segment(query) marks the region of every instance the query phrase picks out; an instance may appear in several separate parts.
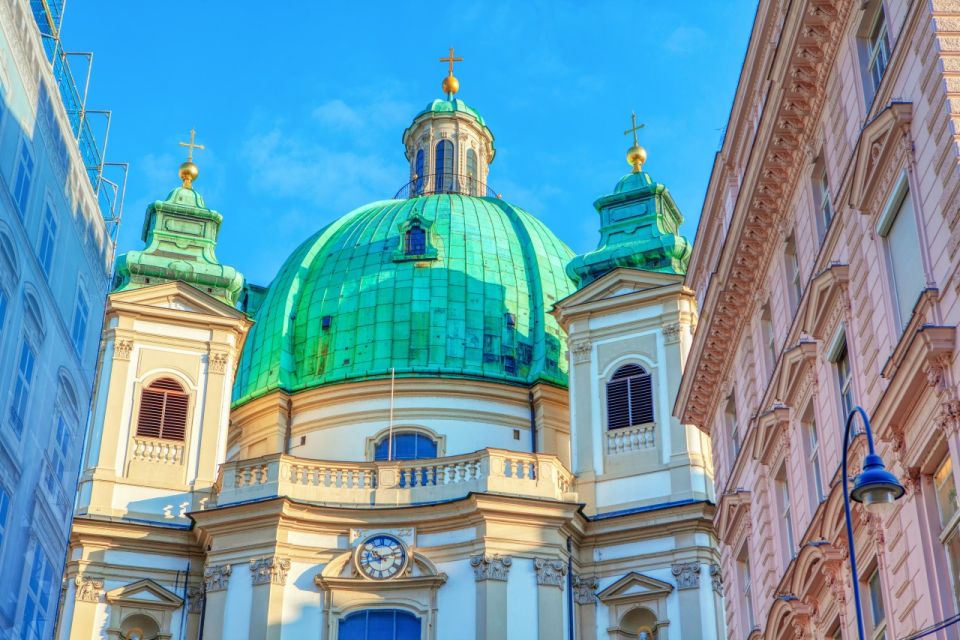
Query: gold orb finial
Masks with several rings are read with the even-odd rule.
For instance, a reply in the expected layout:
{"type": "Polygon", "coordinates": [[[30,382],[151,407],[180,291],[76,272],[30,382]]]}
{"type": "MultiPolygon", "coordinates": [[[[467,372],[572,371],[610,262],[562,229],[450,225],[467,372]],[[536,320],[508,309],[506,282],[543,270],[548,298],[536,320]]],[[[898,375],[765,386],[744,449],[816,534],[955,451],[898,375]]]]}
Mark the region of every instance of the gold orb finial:
{"type": "Polygon", "coordinates": [[[195,143],[195,129],[191,129],[189,142],[179,142],[179,145],[188,148],[188,156],[187,161],[181,164],[178,172],[184,188],[192,189],[192,184],[199,175],[199,170],[197,166],[192,160],[193,151],[196,149],[205,149],[204,145],[195,143]]]}
{"type": "Polygon", "coordinates": [[[642,166],[645,162],[647,158],[647,151],[639,144],[638,140],[637,131],[645,126],[644,124],[637,124],[635,111],[631,115],[632,123],[632,127],[624,132],[624,135],[633,135],[633,144],[628,150],[626,157],[628,162],[633,168],[633,173],[638,173],[642,170],[642,166]]]}
{"type": "Polygon", "coordinates": [[[442,90],[448,97],[448,99],[452,99],[453,95],[459,91],[459,81],[454,75],[454,62],[462,62],[463,58],[454,56],[454,48],[450,46],[449,55],[445,58],[440,58],[439,61],[448,63],[448,76],[442,81],[442,90]]]}

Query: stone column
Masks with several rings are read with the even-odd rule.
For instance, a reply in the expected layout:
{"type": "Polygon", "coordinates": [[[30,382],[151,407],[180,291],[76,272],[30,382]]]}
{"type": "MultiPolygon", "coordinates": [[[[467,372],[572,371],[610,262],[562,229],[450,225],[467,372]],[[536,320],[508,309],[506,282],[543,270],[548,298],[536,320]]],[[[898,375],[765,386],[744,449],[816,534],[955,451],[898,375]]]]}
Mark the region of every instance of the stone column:
{"type": "Polygon", "coordinates": [[[681,637],[685,639],[704,638],[702,623],[703,609],[701,605],[700,588],[700,579],[701,567],[698,561],[692,561],[672,564],[672,573],[677,581],[680,611],[684,613],[680,621],[681,637]]]}
{"type": "Polygon", "coordinates": [[[291,564],[288,558],[272,556],[250,560],[250,572],[252,584],[252,592],[250,616],[250,637],[266,640],[281,640],[283,594],[287,576],[291,564]]]}
{"type": "Polygon", "coordinates": [[[575,575],[571,577],[575,608],[575,618],[578,629],[577,637],[584,640],[593,639],[596,633],[596,606],[597,602],[596,593],[598,586],[598,578],[591,576],[585,576],[575,575]]]}
{"type": "Polygon", "coordinates": [[[470,558],[470,563],[474,570],[477,590],[476,611],[476,640],[507,640],[507,583],[509,569],[513,560],[508,556],[482,554],[470,558]]]}
{"type": "Polygon", "coordinates": [[[204,571],[204,640],[221,640],[223,636],[223,631],[225,620],[225,607],[228,584],[232,569],[230,564],[207,566],[204,571]]]}
{"type": "Polygon", "coordinates": [[[104,579],[80,574],[74,579],[75,589],[75,600],[70,627],[69,638],[82,638],[98,636],[100,628],[95,624],[97,611],[104,594],[104,579]]]}
{"type": "Polygon", "coordinates": [[[554,558],[535,558],[534,563],[538,585],[537,589],[539,640],[555,640],[563,637],[563,626],[564,618],[563,605],[565,578],[567,571],[567,565],[565,561],[554,558]]]}

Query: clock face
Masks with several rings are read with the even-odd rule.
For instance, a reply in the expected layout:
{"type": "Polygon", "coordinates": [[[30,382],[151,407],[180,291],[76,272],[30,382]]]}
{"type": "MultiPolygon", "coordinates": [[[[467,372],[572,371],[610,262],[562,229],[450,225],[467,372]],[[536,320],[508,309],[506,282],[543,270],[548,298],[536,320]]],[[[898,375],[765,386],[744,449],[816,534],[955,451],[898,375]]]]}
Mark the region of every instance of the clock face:
{"type": "Polygon", "coordinates": [[[391,578],[399,574],[406,567],[408,556],[402,542],[393,536],[385,534],[378,534],[368,538],[361,543],[356,552],[356,565],[361,574],[369,578],[381,580],[391,578]]]}

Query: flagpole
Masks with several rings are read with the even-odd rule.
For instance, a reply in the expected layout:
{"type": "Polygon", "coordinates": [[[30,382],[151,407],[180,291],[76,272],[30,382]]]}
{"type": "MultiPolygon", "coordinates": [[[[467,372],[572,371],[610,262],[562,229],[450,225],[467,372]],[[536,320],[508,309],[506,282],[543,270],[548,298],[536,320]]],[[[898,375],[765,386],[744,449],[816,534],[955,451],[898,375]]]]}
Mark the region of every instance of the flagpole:
{"type": "Polygon", "coordinates": [[[394,405],[395,368],[391,368],[390,404],[389,415],[388,442],[388,461],[392,461],[392,447],[394,405]]]}

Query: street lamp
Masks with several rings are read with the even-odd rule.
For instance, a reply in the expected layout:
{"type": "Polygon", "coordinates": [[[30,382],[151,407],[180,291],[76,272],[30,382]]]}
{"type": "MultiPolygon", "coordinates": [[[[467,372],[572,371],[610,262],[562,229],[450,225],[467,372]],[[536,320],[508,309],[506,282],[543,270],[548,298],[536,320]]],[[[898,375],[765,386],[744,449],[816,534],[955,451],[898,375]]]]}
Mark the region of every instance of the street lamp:
{"type": "Polygon", "coordinates": [[[859,588],[859,581],[855,555],[850,502],[851,498],[860,503],[871,513],[883,513],[895,501],[904,495],[905,489],[891,472],[887,471],[881,457],[875,453],[872,430],[867,414],[860,406],[856,406],[849,413],[845,425],[842,464],[842,481],[848,545],[859,640],[865,640],[865,634],[859,588]],[[860,415],[865,428],[868,445],[868,453],[865,457],[862,472],[854,479],[852,492],[848,485],[848,450],[852,425],[856,415],[860,415]]]}

